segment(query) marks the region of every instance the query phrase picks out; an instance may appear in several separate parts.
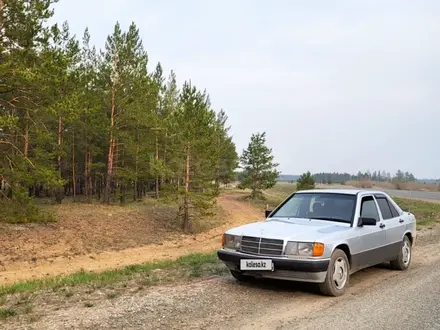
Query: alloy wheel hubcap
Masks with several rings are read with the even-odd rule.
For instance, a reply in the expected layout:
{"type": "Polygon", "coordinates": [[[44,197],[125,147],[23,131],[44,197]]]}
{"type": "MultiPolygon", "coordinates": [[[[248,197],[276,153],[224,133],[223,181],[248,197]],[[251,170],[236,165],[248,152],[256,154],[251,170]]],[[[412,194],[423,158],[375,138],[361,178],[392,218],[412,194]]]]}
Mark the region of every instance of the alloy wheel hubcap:
{"type": "Polygon", "coordinates": [[[335,261],[334,266],[334,272],[332,278],[335,285],[338,290],[343,289],[347,281],[348,273],[348,269],[347,264],[344,259],[340,257],[335,261]]]}
{"type": "Polygon", "coordinates": [[[405,266],[409,264],[411,256],[411,248],[409,243],[406,239],[402,247],[402,261],[405,266]]]}

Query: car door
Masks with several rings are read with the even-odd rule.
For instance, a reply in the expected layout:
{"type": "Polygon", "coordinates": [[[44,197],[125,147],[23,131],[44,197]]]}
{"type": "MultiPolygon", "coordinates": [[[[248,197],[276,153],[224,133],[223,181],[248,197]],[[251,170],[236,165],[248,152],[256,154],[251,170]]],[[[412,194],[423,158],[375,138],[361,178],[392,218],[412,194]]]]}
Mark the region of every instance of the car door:
{"type": "Polygon", "coordinates": [[[356,238],[350,242],[350,247],[352,255],[352,271],[356,271],[367,267],[382,263],[383,261],[382,251],[386,243],[386,233],[384,224],[380,216],[377,203],[373,196],[374,195],[365,195],[360,198],[359,203],[360,207],[357,218],[354,222],[356,238]],[[375,218],[377,223],[376,226],[365,226],[359,227],[359,216],[362,217],[375,218]]]}
{"type": "Polygon", "coordinates": [[[378,204],[379,208],[383,221],[385,225],[386,239],[386,245],[383,251],[384,261],[388,261],[394,259],[398,254],[400,249],[403,236],[405,232],[406,226],[404,216],[400,214],[389,199],[385,195],[381,194],[376,194],[375,197],[378,204]]]}

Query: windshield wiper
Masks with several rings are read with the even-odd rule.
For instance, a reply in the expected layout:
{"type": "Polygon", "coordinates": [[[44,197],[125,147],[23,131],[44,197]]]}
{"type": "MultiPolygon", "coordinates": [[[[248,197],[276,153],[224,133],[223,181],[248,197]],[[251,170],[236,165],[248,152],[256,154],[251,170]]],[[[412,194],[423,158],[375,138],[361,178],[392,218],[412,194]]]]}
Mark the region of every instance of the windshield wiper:
{"type": "Polygon", "coordinates": [[[322,220],[326,220],[338,222],[345,223],[350,223],[350,222],[344,219],[339,218],[335,217],[329,217],[321,216],[323,217],[317,216],[319,217],[313,217],[310,219],[322,220]]]}

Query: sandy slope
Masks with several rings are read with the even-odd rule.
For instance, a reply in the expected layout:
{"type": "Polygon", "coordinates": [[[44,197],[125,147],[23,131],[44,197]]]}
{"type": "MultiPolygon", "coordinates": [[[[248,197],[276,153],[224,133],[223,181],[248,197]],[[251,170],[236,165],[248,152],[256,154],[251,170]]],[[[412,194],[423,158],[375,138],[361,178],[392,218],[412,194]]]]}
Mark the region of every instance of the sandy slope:
{"type": "MultiPolygon", "coordinates": [[[[238,200],[238,196],[227,194],[218,198],[218,202],[227,214],[227,219],[224,225],[198,235],[184,236],[185,235],[173,236],[163,242],[125,249],[118,251],[106,251],[99,253],[93,252],[85,254],[67,256],[61,253],[50,253],[54,251],[39,250],[36,261],[29,260],[12,262],[5,263],[3,270],[0,264],[0,285],[18,281],[39,278],[49,275],[51,276],[76,272],[82,269],[90,271],[101,271],[127,265],[170,258],[175,258],[193,252],[206,252],[215,250],[220,246],[222,233],[228,228],[254,221],[263,218],[263,212],[242,201],[238,200]],[[51,258],[45,258],[44,254],[51,254],[51,258]]],[[[24,244],[17,239],[16,244],[24,244]]]]}

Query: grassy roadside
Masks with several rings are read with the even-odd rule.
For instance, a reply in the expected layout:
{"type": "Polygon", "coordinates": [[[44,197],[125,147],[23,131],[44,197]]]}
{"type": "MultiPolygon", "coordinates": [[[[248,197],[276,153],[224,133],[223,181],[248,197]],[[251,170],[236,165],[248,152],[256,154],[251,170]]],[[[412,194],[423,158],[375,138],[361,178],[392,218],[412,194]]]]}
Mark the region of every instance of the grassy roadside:
{"type": "Polygon", "coordinates": [[[0,299],[6,295],[25,292],[32,293],[42,290],[56,290],[63,287],[71,287],[79,285],[87,285],[104,286],[135,279],[150,280],[144,283],[150,284],[154,284],[168,277],[162,275],[160,280],[154,273],[163,274],[167,271],[170,273],[178,270],[180,276],[187,278],[198,277],[209,274],[218,274],[224,272],[223,268],[218,260],[216,253],[202,254],[204,253],[196,253],[180,257],[176,260],[167,260],[158,262],[141,264],[127,266],[119,269],[109,270],[99,273],[83,271],[78,272],[65,276],[51,277],[35,280],[26,281],[0,287],[0,299]]]}
{"type": "Polygon", "coordinates": [[[411,199],[398,197],[393,197],[396,203],[405,211],[409,211],[414,214],[417,220],[417,224],[418,228],[426,226],[431,226],[440,223],[440,203],[431,202],[423,201],[415,199],[411,199]]]}
{"type": "Polygon", "coordinates": [[[225,274],[228,270],[217,258],[216,252],[210,253],[196,253],[183,256],[176,260],[167,260],[158,262],[133,265],[118,269],[110,270],[98,273],[83,271],[64,276],[52,277],[16,283],[0,287],[0,320],[19,315],[29,315],[38,304],[39,294],[45,295],[50,294],[54,296],[51,300],[65,300],[74,297],[88,297],[84,303],[84,307],[92,307],[97,297],[93,298],[93,292],[101,292],[100,299],[102,299],[102,291],[108,299],[116,298],[120,293],[130,290],[139,291],[146,287],[162,284],[179,283],[197,278],[225,274]]]}

